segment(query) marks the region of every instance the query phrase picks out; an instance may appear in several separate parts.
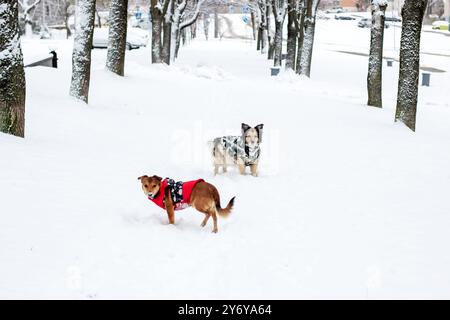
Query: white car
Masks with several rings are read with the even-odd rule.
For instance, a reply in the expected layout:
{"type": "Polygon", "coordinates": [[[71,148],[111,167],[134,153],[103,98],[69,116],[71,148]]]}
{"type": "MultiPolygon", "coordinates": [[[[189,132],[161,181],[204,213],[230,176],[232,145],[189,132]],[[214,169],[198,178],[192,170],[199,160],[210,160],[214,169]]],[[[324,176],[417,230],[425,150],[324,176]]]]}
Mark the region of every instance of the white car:
{"type": "Polygon", "coordinates": [[[444,21],[434,21],[432,25],[432,29],[441,30],[449,30],[449,28],[450,22],[444,21]]]}
{"type": "MultiPolygon", "coordinates": [[[[138,28],[128,28],[127,31],[126,45],[126,49],[129,50],[142,47],[147,45],[149,36],[148,32],[138,28]]],[[[93,36],[93,48],[107,48],[108,46],[109,28],[95,28],[93,36]]]]}

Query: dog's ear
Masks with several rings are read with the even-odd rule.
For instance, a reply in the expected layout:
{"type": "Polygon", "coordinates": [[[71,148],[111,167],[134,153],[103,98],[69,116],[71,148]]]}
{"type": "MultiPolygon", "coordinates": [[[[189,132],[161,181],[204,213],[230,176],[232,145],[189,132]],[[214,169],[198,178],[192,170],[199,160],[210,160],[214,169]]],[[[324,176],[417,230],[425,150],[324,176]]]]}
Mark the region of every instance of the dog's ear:
{"type": "Polygon", "coordinates": [[[262,137],[263,129],[264,124],[260,124],[254,127],[256,130],[258,134],[259,143],[263,142],[262,141],[262,137]]]}
{"type": "Polygon", "coordinates": [[[162,178],[156,175],[153,175],[152,178],[154,178],[158,180],[159,181],[163,180],[162,179],[162,178]]]}
{"type": "Polygon", "coordinates": [[[142,180],[142,178],[144,178],[149,177],[147,175],[143,175],[143,176],[138,177],[138,180],[142,180]]]}
{"type": "Polygon", "coordinates": [[[251,128],[250,126],[244,123],[242,123],[241,126],[242,130],[242,134],[244,134],[247,130],[251,128]]]}

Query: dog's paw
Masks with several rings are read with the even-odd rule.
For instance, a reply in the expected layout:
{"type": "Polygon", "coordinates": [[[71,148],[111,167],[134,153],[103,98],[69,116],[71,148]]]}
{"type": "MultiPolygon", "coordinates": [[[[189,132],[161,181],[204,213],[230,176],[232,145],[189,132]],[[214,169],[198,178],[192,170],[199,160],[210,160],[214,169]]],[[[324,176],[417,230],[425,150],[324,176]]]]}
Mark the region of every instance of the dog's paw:
{"type": "Polygon", "coordinates": [[[214,229],[213,228],[212,233],[218,233],[218,229],[214,229]]]}

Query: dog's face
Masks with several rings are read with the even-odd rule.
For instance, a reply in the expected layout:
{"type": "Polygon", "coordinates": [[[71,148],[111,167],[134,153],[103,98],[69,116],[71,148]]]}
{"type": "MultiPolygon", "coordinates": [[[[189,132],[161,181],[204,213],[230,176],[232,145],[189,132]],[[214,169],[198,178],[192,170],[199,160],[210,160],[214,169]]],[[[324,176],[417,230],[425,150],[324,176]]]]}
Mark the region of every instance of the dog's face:
{"type": "Polygon", "coordinates": [[[155,198],[158,193],[160,189],[162,178],[158,176],[154,175],[150,177],[149,176],[145,175],[138,178],[138,180],[140,180],[142,184],[142,189],[145,194],[146,195],[151,198],[155,198]]]}
{"type": "Polygon", "coordinates": [[[245,145],[249,146],[251,148],[255,148],[261,143],[262,139],[262,134],[263,124],[261,124],[253,128],[246,124],[242,123],[242,132],[245,143],[245,145]]]}

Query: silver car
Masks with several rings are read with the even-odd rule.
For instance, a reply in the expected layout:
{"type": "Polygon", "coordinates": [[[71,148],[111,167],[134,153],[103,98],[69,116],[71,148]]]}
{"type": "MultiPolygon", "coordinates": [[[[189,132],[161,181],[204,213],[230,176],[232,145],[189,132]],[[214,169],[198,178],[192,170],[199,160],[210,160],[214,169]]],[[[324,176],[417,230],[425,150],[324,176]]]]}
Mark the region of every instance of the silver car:
{"type": "MultiPolygon", "coordinates": [[[[127,32],[126,45],[126,49],[129,50],[139,48],[147,45],[148,41],[149,33],[141,29],[135,30],[139,28],[128,28],[127,32]]],[[[95,28],[93,36],[93,48],[108,48],[109,29],[107,28],[95,28]]]]}

